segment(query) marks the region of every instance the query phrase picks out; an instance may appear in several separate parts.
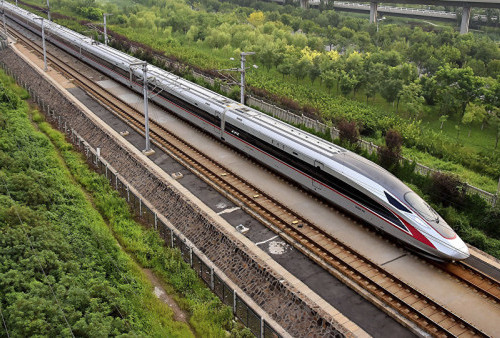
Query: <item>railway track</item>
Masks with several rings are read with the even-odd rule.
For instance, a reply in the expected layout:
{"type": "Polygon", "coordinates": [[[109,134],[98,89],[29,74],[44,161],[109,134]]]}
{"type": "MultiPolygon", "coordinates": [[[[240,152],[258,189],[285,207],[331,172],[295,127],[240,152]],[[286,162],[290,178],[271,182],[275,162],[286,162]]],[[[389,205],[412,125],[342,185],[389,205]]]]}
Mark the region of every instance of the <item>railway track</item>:
{"type": "MultiPolygon", "coordinates": [[[[326,233],[273,198],[244,180],[239,176],[198,151],[154,121],[150,121],[150,133],[155,142],[209,184],[244,205],[292,245],[337,276],[344,276],[378,300],[378,306],[383,308],[388,306],[396,311],[399,315],[414,323],[423,331],[435,336],[485,336],[481,331],[427,297],[381,267],[326,233]]],[[[91,95],[109,108],[114,113],[140,133],[144,134],[144,118],[141,113],[105,90],[74,68],[61,61],[53,54],[47,52],[47,56],[53,67],[66,74],[91,95]]],[[[448,272],[494,301],[498,301],[500,290],[499,282],[480,275],[478,271],[455,264],[445,268],[448,272]]],[[[11,33],[30,48],[41,54],[39,46],[11,28],[11,33]]]]}
{"type": "Polygon", "coordinates": [[[453,263],[445,263],[437,264],[440,268],[475,290],[483,295],[483,297],[490,299],[493,302],[500,304],[500,283],[495,279],[478,270],[465,262],[457,262],[453,263]]]}

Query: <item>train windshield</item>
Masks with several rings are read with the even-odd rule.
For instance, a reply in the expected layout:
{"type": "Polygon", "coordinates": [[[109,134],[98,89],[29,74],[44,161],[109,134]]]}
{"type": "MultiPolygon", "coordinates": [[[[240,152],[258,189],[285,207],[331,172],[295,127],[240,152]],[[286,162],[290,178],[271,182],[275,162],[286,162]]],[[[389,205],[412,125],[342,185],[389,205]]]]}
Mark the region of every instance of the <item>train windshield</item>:
{"type": "Polygon", "coordinates": [[[455,237],[456,235],[452,228],[444,221],[440,218],[436,211],[429,206],[425,201],[414,192],[409,192],[404,195],[406,201],[423,217],[428,221],[432,223],[432,227],[439,233],[444,237],[449,239],[455,237]]]}
{"type": "Polygon", "coordinates": [[[419,196],[415,192],[411,191],[404,195],[405,199],[413,209],[419,213],[423,217],[428,221],[435,222],[439,220],[439,216],[436,211],[435,211],[419,196]]]}

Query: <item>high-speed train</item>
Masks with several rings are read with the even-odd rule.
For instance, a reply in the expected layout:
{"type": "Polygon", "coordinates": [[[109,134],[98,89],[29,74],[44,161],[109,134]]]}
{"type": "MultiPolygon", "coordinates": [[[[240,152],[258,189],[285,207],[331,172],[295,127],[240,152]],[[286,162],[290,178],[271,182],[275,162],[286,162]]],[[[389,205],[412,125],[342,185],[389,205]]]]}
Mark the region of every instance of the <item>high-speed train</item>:
{"type": "MultiPolygon", "coordinates": [[[[228,144],[313,192],[402,242],[411,249],[438,260],[462,260],[469,256],[468,248],[446,222],[424,200],[398,179],[380,166],[354,153],[204,88],[154,66],[147,65],[149,89],[157,93],[151,98],[155,102],[228,144]]],[[[49,41],[111,77],[137,91],[142,92],[142,69],[132,65],[142,61],[52,22],[45,20],[45,35],[49,41]]],[[[37,34],[41,33],[41,20],[34,20],[38,16],[4,1],[5,12],[8,17],[37,34]]],[[[333,229],[322,229],[331,233],[333,229]]]]}

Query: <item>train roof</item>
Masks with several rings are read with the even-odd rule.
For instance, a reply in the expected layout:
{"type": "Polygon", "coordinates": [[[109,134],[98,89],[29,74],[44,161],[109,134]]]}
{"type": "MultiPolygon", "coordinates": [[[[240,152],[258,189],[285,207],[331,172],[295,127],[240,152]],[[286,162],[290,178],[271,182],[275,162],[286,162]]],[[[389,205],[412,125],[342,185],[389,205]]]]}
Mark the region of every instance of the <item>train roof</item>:
{"type": "Polygon", "coordinates": [[[280,135],[299,143],[308,148],[318,152],[331,159],[336,154],[347,151],[347,150],[330,142],[324,140],[318,137],[272,117],[253,109],[243,106],[235,110],[245,115],[246,118],[252,119],[264,127],[280,135]]]}
{"type": "MultiPolygon", "coordinates": [[[[374,182],[399,198],[402,199],[405,193],[411,190],[407,186],[396,177],[385,169],[373,162],[365,158],[339,146],[318,137],[251,108],[241,106],[234,110],[245,116],[247,119],[251,119],[268,130],[294,141],[307,148],[319,153],[333,161],[374,182]]],[[[359,179],[351,178],[363,186],[364,184],[359,179]]],[[[375,187],[371,184],[364,188],[370,189],[375,187]]]]}
{"type": "Polygon", "coordinates": [[[404,194],[412,190],[395,176],[388,171],[377,164],[351,151],[346,151],[338,154],[334,158],[335,161],[354,171],[355,172],[360,174],[374,182],[399,198],[403,199],[404,194]]]}

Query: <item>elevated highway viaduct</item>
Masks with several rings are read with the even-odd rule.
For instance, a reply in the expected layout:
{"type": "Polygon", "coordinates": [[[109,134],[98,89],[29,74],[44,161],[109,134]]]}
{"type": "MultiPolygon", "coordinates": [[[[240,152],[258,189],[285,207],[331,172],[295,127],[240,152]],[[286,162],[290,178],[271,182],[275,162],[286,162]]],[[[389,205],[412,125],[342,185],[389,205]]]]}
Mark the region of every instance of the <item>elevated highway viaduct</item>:
{"type": "MultiPolygon", "coordinates": [[[[448,0],[436,0],[438,1],[430,0],[384,0],[383,3],[406,4],[415,4],[439,6],[447,6],[462,7],[462,18],[460,28],[460,33],[464,34],[468,32],[471,12],[471,7],[488,8],[500,8],[500,0],[470,0],[466,1],[448,0]]],[[[370,1],[370,22],[375,23],[377,18],[378,2],[370,1]]],[[[362,2],[354,0],[353,2],[362,2]]]]}
{"type": "MultiPolygon", "coordinates": [[[[469,0],[465,1],[455,0],[383,0],[383,4],[415,4],[433,6],[445,6],[462,7],[462,18],[460,28],[460,33],[464,34],[468,32],[471,13],[471,7],[488,8],[500,8],[500,0],[469,0]]],[[[352,0],[351,3],[370,3],[370,23],[376,23],[379,1],[372,1],[352,0]]],[[[314,2],[314,0],[299,0],[302,8],[308,7],[310,3],[314,2]]],[[[284,2],[279,0],[274,0],[278,2],[284,2]]]]}

